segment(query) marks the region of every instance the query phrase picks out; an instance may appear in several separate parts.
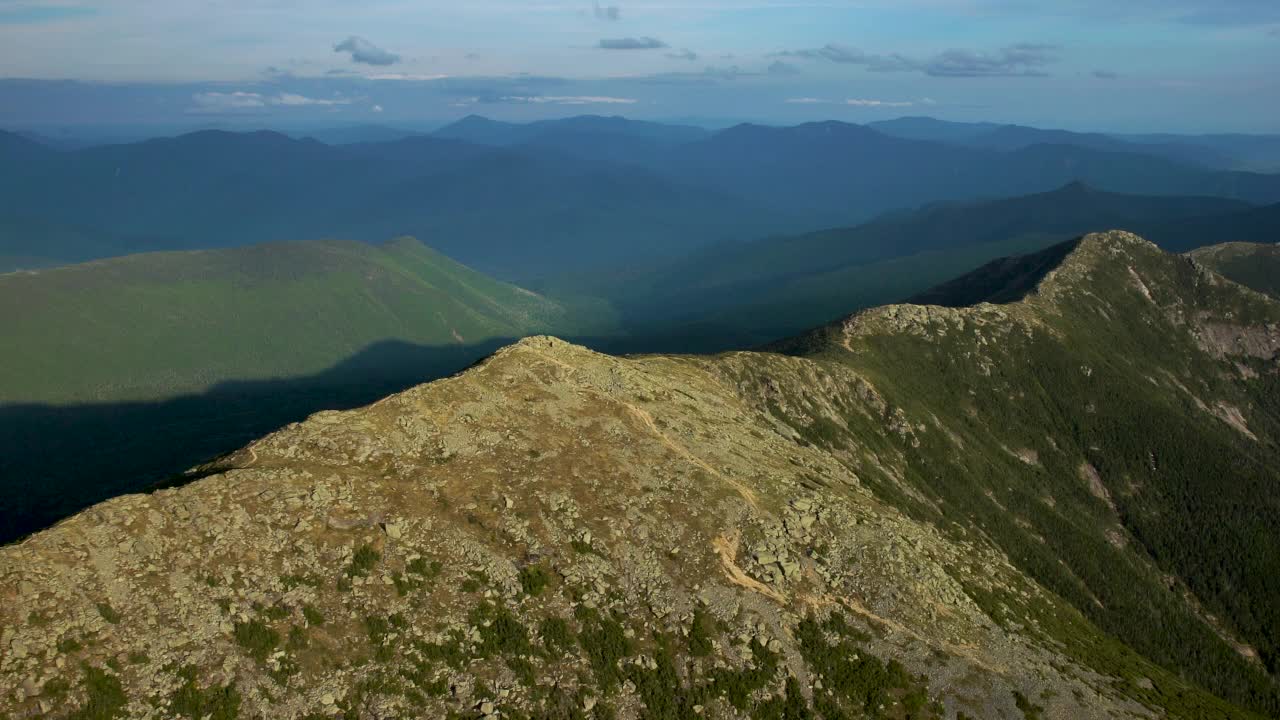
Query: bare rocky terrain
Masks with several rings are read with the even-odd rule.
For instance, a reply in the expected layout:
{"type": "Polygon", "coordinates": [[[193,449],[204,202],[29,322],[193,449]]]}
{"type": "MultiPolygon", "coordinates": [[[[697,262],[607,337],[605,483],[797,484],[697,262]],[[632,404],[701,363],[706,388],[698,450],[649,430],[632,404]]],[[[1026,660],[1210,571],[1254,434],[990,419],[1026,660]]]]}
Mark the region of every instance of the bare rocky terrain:
{"type": "MultiPolygon", "coordinates": [[[[2,718],[858,718],[1083,718],[1252,717],[1267,705],[1174,652],[1142,644],[1120,631],[1123,592],[1098,579],[1107,576],[1158,598],[1147,616],[1185,625],[1198,641],[1275,686],[1258,639],[1272,625],[1244,622],[1182,562],[1163,553],[1164,529],[1146,516],[1173,506],[1135,504],[1152,479],[1107,456],[1088,430],[1069,431],[1063,418],[1108,416],[1109,387],[1147,383],[1212,441],[1248,454],[1237,466],[1205,464],[1196,476],[1275,484],[1275,465],[1255,472],[1239,465],[1276,458],[1274,383],[1280,310],[1276,303],[1124,233],[1088,236],[1021,300],[962,308],[895,306],[868,311],[766,352],[617,358],[548,337],[528,337],[464,372],[352,411],[319,413],[192,472],[190,483],[100,504],[0,552],[0,710],[2,718]],[[1111,317],[1126,338],[1135,324],[1167,339],[1155,362],[1101,336],[1111,360],[1076,342],[1080,317],[1111,317]],[[1060,360],[1089,391],[1063,385],[1063,403],[1038,416],[1060,360]]],[[[1115,442],[1115,454],[1179,473],[1177,455],[1115,442]]]]}

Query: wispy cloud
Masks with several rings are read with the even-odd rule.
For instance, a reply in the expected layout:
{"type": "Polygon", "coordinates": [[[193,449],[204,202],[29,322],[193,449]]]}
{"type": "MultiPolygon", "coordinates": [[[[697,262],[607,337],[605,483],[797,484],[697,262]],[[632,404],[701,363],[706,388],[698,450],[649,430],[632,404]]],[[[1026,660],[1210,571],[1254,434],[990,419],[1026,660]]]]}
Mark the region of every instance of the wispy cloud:
{"type": "Polygon", "coordinates": [[[698,54],[688,49],[684,49],[679,52],[667,53],[666,58],[690,61],[695,61],[699,58],[698,54]]]}
{"type": "Polygon", "coordinates": [[[377,66],[386,66],[394,64],[401,60],[400,55],[384,50],[365,39],[357,36],[351,36],[334,47],[334,52],[349,53],[353,62],[377,66]]]}
{"type": "Polygon", "coordinates": [[[781,61],[776,61],[767,67],[767,73],[771,75],[784,76],[801,74],[801,69],[792,64],[781,61]]]}
{"type": "Polygon", "coordinates": [[[1043,68],[1057,61],[1055,46],[1029,43],[1022,43],[1002,48],[994,53],[960,49],[949,49],[923,60],[896,53],[885,54],[869,53],[855,47],[839,44],[829,44],[820,48],[788,51],[776,54],[781,56],[861,66],[872,72],[919,72],[936,77],[973,77],[1042,76],[1047,74],[1043,68]]]}
{"type": "Polygon", "coordinates": [[[875,99],[847,99],[843,103],[848,106],[861,107],[887,107],[892,108],[911,107],[916,103],[908,101],[890,101],[875,99]]]}
{"type": "Polygon", "coordinates": [[[650,37],[626,37],[622,38],[603,39],[599,41],[599,48],[609,50],[640,50],[659,49],[669,47],[666,43],[658,39],[650,37]]]}
{"type": "Polygon", "coordinates": [[[595,104],[612,105],[626,105],[637,104],[637,99],[629,98],[605,96],[507,96],[500,99],[504,102],[529,104],[574,105],[591,105],[595,104]]]}
{"type": "MultiPolygon", "coordinates": [[[[877,99],[853,98],[842,100],[834,100],[812,97],[798,97],[785,100],[786,104],[811,105],[843,105],[851,107],[874,108],[903,108],[917,105],[912,101],[894,101],[877,99]]],[[[935,104],[930,101],[922,104],[935,104]]]]}
{"type": "Polygon", "coordinates": [[[198,109],[221,111],[232,110],[239,110],[266,107],[266,101],[265,97],[258,93],[237,91],[229,93],[213,92],[197,93],[191,97],[198,109]]]}
{"type": "Polygon", "coordinates": [[[197,112],[231,112],[262,109],[270,107],[299,107],[340,106],[352,104],[353,100],[345,97],[325,98],[315,98],[288,92],[271,95],[242,91],[232,92],[209,92],[197,93],[192,96],[194,106],[189,110],[197,112]]]}
{"type": "Polygon", "coordinates": [[[1092,72],[1092,76],[1098,79],[1111,80],[1117,79],[1120,77],[1118,73],[1108,70],[1099,69],[1092,72]]]}

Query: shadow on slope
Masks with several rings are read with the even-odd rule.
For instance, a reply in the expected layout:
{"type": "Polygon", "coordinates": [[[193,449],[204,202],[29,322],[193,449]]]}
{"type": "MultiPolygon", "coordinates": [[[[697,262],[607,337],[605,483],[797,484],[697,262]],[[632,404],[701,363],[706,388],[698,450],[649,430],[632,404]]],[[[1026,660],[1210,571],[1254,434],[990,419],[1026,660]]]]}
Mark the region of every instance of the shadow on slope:
{"type": "Polygon", "coordinates": [[[67,405],[23,404],[0,405],[0,545],[46,527],[90,505],[116,495],[141,491],[170,479],[190,467],[236,449],[269,432],[321,410],[358,407],[414,385],[453,374],[513,340],[495,339],[479,344],[449,346],[426,346],[394,341],[376,343],[326,371],[309,377],[260,381],[232,381],[219,384],[206,392],[157,402],[67,405]]]}
{"type": "Polygon", "coordinates": [[[956,279],[942,284],[908,299],[907,303],[919,305],[936,305],[950,307],[966,307],[984,302],[998,304],[1014,303],[1021,300],[1037,288],[1041,281],[1064,261],[1079,244],[1080,238],[1057,244],[1035,253],[998,259],[956,279]]]}

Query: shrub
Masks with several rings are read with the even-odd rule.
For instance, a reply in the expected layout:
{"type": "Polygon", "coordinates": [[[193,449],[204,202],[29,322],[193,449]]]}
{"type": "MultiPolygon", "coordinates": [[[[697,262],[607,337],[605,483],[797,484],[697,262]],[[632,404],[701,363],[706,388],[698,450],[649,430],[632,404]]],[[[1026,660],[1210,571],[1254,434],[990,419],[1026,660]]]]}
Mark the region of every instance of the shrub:
{"type": "Polygon", "coordinates": [[[111,624],[118,624],[123,617],[106,602],[96,604],[97,609],[102,618],[111,624]]]}
{"type": "Polygon", "coordinates": [[[304,604],[302,608],[302,613],[304,618],[309,625],[318,627],[324,625],[325,618],[321,611],[311,604],[304,604]]]}
{"type": "Polygon", "coordinates": [[[232,683],[220,688],[213,687],[201,690],[196,681],[200,672],[193,666],[186,666],[177,674],[185,681],[170,699],[169,710],[170,714],[198,720],[237,720],[242,699],[232,683]]]}
{"type": "Polygon", "coordinates": [[[346,571],[348,577],[364,576],[368,574],[376,565],[381,560],[381,555],[371,546],[366,544],[357,548],[346,571]]]}
{"type": "Polygon", "coordinates": [[[255,619],[247,622],[236,623],[234,629],[234,636],[238,644],[245,648],[250,656],[260,661],[265,661],[270,654],[280,644],[280,634],[259,620],[255,619]]]}
{"type": "Polygon", "coordinates": [[[68,716],[68,720],[111,720],[124,717],[124,708],[128,701],[118,678],[98,668],[85,665],[82,687],[87,697],[84,705],[68,716]]]}
{"type": "Polygon", "coordinates": [[[551,573],[544,567],[540,565],[529,565],[520,570],[519,579],[523,592],[530,596],[539,596],[551,581],[551,573]]]}

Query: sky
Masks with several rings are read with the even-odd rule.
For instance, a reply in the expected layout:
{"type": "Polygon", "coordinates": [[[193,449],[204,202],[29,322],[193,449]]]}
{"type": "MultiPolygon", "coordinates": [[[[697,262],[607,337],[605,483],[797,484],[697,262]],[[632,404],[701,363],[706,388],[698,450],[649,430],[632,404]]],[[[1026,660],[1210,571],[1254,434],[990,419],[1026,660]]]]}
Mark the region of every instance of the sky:
{"type": "Polygon", "coordinates": [[[862,122],[909,115],[1121,132],[1280,132],[1280,0],[599,0],[0,0],[0,127],[226,126],[293,127],[379,124],[423,129],[474,113],[512,121],[590,113],[721,125],[741,121],[788,123],[826,119],[862,122]]]}

